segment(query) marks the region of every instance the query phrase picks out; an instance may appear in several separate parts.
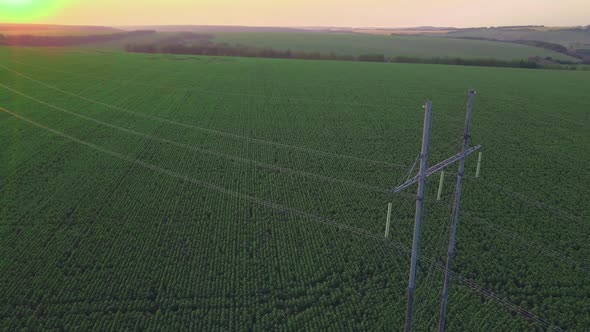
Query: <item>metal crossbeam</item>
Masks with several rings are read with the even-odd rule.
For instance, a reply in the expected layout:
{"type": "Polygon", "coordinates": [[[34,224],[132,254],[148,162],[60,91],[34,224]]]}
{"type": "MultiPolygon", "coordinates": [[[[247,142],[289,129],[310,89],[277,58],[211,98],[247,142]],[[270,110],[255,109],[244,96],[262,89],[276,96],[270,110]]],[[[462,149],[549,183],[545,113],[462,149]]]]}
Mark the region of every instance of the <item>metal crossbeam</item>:
{"type": "MultiPolygon", "coordinates": [[[[455,162],[461,159],[464,153],[460,152],[454,156],[443,161],[429,168],[426,172],[425,176],[428,177],[441,171],[455,162]]],[[[392,193],[397,193],[419,181],[418,175],[403,184],[391,190],[392,193]]],[[[482,145],[478,145],[465,151],[465,157],[479,150],[484,147],[482,145]]]]}

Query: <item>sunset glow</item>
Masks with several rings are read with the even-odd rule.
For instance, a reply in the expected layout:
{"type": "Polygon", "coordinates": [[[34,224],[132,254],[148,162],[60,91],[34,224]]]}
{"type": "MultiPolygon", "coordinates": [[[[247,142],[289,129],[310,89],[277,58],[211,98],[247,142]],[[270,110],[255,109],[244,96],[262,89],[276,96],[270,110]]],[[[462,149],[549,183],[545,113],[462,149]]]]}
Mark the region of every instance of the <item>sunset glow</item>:
{"type": "Polygon", "coordinates": [[[424,0],[420,1],[380,0],[357,1],[353,0],[284,0],[280,1],[268,0],[146,0],[140,1],[102,0],[0,0],[0,23],[92,24],[99,25],[145,25],[168,24],[223,25],[290,26],[393,27],[416,26],[482,26],[538,24],[557,26],[562,25],[590,25],[590,7],[587,0],[563,0],[558,2],[551,0],[498,0],[493,2],[482,0],[424,0]]]}
{"type": "Polygon", "coordinates": [[[52,0],[48,1],[44,0],[0,0],[0,22],[19,23],[35,23],[53,19],[59,17],[60,11],[65,8],[72,1],[64,0],[52,0]]]}

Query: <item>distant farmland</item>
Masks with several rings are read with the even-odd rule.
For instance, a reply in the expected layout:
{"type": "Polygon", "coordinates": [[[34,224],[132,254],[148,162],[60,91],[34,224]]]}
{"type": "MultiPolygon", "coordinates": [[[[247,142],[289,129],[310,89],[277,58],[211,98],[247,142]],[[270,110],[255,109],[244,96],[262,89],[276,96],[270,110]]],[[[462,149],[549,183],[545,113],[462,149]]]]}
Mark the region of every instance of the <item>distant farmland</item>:
{"type": "Polygon", "coordinates": [[[263,48],[271,48],[279,50],[295,50],[328,53],[333,52],[337,54],[357,56],[363,54],[384,54],[389,57],[394,56],[407,56],[428,58],[433,57],[491,58],[502,60],[519,60],[537,56],[563,60],[576,61],[576,59],[563,54],[548,50],[529,46],[488,41],[456,39],[452,38],[412,36],[391,36],[360,34],[336,33],[306,33],[262,32],[258,33],[250,32],[241,32],[239,33],[217,33],[215,40],[219,42],[236,43],[263,48]]]}
{"type": "Polygon", "coordinates": [[[0,34],[9,35],[24,35],[47,36],[70,36],[93,35],[120,33],[124,31],[115,28],[96,26],[73,26],[53,25],[31,24],[0,24],[0,34]]]}
{"type": "MultiPolygon", "coordinates": [[[[434,105],[431,165],[457,152],[462,133],[466,91],[473,86],[478,91],[473,115],[472,144],[485,144],[482,177],[474,179],[474,158],[468,158],[456,254],[448,312],[448,331],[536,331],[555,327],[580,332],[590,326],[590,258],[589,223],[590,174],[581,167],[590,163],[589,72],[394,64],[138,54],[0,47],[0,329],[5,330],[236,330],[400,330],[403,325],[416,188],[399,197],[387,191],[406,177],[418,155],[423,117],[422,103],[430,97],[434,105]],[[387,203],[394,202],[392,238],[383,239],[387,203]]],[[[445,258],[455,170],[450,168],[441,202],[435,200],[438,178],[429,179],[416,300],[415,330],[434,331],[443,274],[437,264],[445,258]]],[[[346,51],[346,34],[334,44],[346,51]]]]}
{"type": "Polygon", "coordinates": [[[462,29],[448,32],[448,36],[455,37],[470,37],[485,38],[503,40],[533,40],[544,41],[563,45],[569,48],[578,49],[590,47],[590,28],[586,27],[585,29],[579,28],[544,28],[540,27],[534,28],[527,28],[526,27],[509,29],[505,28],[484,28],[462,29]]]}

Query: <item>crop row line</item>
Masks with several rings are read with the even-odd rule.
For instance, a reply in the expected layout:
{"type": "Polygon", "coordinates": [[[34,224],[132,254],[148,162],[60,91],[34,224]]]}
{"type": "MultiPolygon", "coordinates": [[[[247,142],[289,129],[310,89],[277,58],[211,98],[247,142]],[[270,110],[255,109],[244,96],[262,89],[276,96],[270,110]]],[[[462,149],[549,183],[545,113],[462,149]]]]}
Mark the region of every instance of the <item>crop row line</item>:
{"type": "MultiPolygon", "coordinates": [[[[511,195],[511,196],[519,199],[537,207],[550,211],[574,221],[582,221],[581,217],[576,215],[570,211],[542,202],[534,198],[529,197],[528,195],[516,192],[509,189],[504,186],[502,186],[492,183],[488,183],[484,181],[483,183],[497,190],[511,195]]],[[[516,180],[521,181],[519,182],[524,183],[529,187],[534,186],[537,190],[539,192],[543,193],[549,197],[553,197],[545,189],[530,183],[525,183],[521,177],[516,177],[516,180]]],[[[502,164],[498,161],[493,158],[488,158],[488,160],[495,164],[498,169],[502,169],[502,164]]]]}
{"type": "MultiPolygon", "coordinates": [[[[412,250],[395,242],[386,240],[382,236],[374,234],[363,229],[348,225],[344,225],[340,223],[302,211],[288,208],[288,207],[271,202],[263,200],[253,196],[243,194],[212,184],[186,176],[160,167],[104,148],[61,132],[0,107],[0,110],[32,125],[45,130],[102,153],[142,167],[151,170],[155,172],[182,180],[204,188],[210,189],[232,197],[246,200],[258,205],[269,208],[273,210],[288,212],[306,218],[314,220],[317,222],[342,229],[359,235],[379,241],[387,241],[387,243],[396,247],[400,251],[404,251],[407,256],[412,250]]],[[[499,303],[527,319],[542,325],[548,328],[552,328],[559,331],[561,329],[555,327],[544,319],[498,296],[492,292],[461,276],[453,271],[446,271],[455,279],[466,285],[473,290],[499,303]]],[[[420,260],[436,265],[438,269],[445,271],[445,268],[433,259],[425,256],[421,256],[420,260]]]]}
{"type": "MultiPolygon", "coordinates": [[[[104,123],[94,119],[91,119],[87,117],[72,113],[73,112],[65,111],[69,114],[79,116],[94,121],[98,121],[98,122],[117,129],[122,129],[129,132],[142,135],[142,137],[149,139],[157,139],[167,143],[175,144],[176,145],[180,144],[180,146],[187,147],[185,145],[167,140],[158,139],[153,136],[143,134],[127,130],[123,128],[104,123]]],[[[273,169],[283,171],[288,171],[288,169],[280,168],[272,168],[274,166],[270,165],[262,164],[270,167],[273,169]]],[[[14,92],[22,95],[29,98],[31,98],[15,90],[2,85],[4,87],[14,92]]],[[[33,98],[32,99],[47,105],[55,108],[55,106],[46,103],[33,98]]],[[[326,179],[330,180],[331,178],[324,177],[313,174],[311,176],[317,176],[322,179],[326,180],[326,179]]],[[[241,161],[252,162],[248,160],[240,157],[241,161]]],[[[309,174],[304,172],[297,172],[300,174],[304,174],[309,176],[309,174]]],[[[339,180],[338,178],[334,180],[339,180]]],[[[204,151],[199,151],[202,152],[204,151]]],[[[229,156],[232,157],[234,156],[229,156]]],[[[371,188],[374,189],[376,188],[371,188]]]]}
{"type": "Polygon", "coordinates": [[[121,111],[130,114],[187,128],[206,132],[242,140],[246,140],[261,144],[272,145],[290,149],[313,153],[320,155],[335,157],[366,162],[376,164],[380,164],[403,168],[408,166],[399,164],[359,157],[329,152],[277,142],[244,136],[217,130],[180,122],[134,111],[95,100],[60,88],[36,79],[0,64],[0,68],[2,68],[24,78],[42,85],[56,91],[99,105],[115,110],[121,111]]]}
{"type": "MultiPolygon", "coordinates": [[[[135,82],[132,83],[128,82],[126,84],[146,87],[161,88],[165,88],[186,91],[194,91],[220,95],[233,96],[251,97],[263,99],[293,101],[301,101],[321,104],[325,104],[356,107],[361,106],[371,107],[385,109],[391,106],[381,104],[365,103],[338,102],[316,99],[292,97],[286,98],[285,97],[271,96],[260,94],[237,92],[231,92],[214,90],[192,87],[190,88],[171,85],[159,85],[135,82]]],[[[62,73],[104,81],[116,83],[120,84],[120,80],[104,78],[93,75],[77,73],[69,71],[57,70],[46,67],[28,64],[12,60],[12,62],[27,66],[35,67],[40,69],[62,73]]],[[[16,72],[15,70],[4,66],[0,66],[6,70],[16,72]]]]}
{"type": "Polygon", "coordinates": [[[140,137],[161,142],[201,153],[207,154],[232,160],[243,163],[248,163],[257,166],[280,172],[291,173],[305,177],[309,177],[329,182],[341,184],[361,189],[384,193],[388,193],[388,189],[360,183],[353,181],[334,178],[318,174],[306,172],[264,163],[241,157],[230,155],[225,153],[217,152],[167,139],[139,132],[112,124],[84,115],[77,113],[41,100],[23,93],[0,83],[0,87],[22,96],[26,98],[72,116],[78,117],[95,123],[140,137]]]}
{"type": "Polygon", "coordinates": [[[539,244],[520,236],[514,232],[510,232],[500,228],[497,224],[493,224],[475,216],[471,213],[465,212],[461,212],[462,215],[468,216],[477,223],[506,237],[509,239],[516,240],[517,243],[530,247],[536,250],[536,251],[557,259],[567,264],[573,265],[586,272],[586,273],[590,272],[590,268],[587,263],[578,262],[578,261],[556,250],[551,248],[544,244],[539,244]]]}

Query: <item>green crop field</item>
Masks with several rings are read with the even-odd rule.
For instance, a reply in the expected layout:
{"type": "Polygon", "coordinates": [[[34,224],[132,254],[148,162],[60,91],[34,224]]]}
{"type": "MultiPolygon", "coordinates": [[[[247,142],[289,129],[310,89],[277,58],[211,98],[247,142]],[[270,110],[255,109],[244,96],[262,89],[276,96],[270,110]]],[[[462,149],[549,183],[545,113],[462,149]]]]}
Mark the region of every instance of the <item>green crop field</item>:
{"type": "Polygon", "coordinates": [[[490,58],[505,60],[518,60],[536,56],[573,61],[577,59],[553,51],[522,45],[487,41],[434,37],[408,36],[392,36],[337,33],[299,33],[263,32],[259,33],[249,32],[241,32],[239,33],[217,33],[214,41],[232,43],[238,43],[249,46],[282,50],[290,50],[327,53],[333,52],[340,55],[384,54],[389,57],[394,56],[407,56],[428,58],[435,57],[490,58]]]}
{"type": "MultiPolygon", "coordinates": [[[[404,319],[416,187],[410,187],[400,196],[387,192],[406,178],[419,152],[425,99],[433,100],[433,134],[429,159],[430,166],[458,152],[462,134],[466,90],[476,88],[471,143],[484,145],[481,177],[474,178],[477,155],[468,158],[448,309],[448,331],[537,331],[541,329],[584,331],[590,326],[590,236],[589,214],[590,174],[585,169],[590,160],[589,72],[448,66],[109,53],[55,49],[0,48],[0,330],[402,330],[404,319]],[[388,202],[393,203],[392,235],[388,240],[383,237],[388,202]]],[[[438,175],[428,179],[416,296],[415,330],[435,330],[453,195],[457,167],[448,169],[442,200],[436,201],[438,175]]]]}

